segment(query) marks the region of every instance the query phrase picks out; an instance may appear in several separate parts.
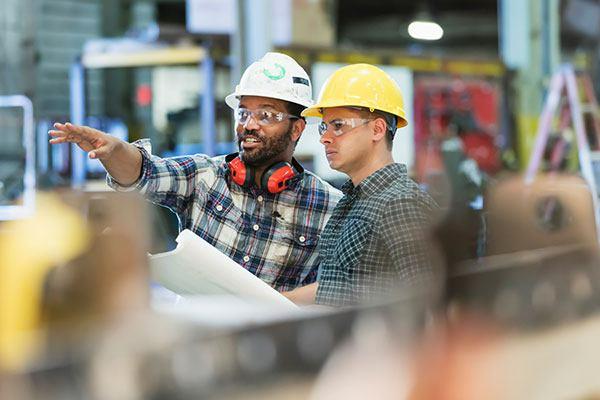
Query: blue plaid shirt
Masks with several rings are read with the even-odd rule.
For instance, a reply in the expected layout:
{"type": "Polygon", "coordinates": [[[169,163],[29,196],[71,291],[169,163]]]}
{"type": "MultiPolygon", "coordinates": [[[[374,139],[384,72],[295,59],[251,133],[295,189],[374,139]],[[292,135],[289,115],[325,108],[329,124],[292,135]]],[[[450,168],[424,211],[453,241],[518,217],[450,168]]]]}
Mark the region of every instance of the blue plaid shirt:
{"type": "Polygon", "coordinates": [[[323,257],[318,279],[316,303],[333,306],[355,305],[360,303],[388,299],[397,295],[399,289],[421,285],[434,285],[438,276],[429,254],[428,241],[428,231],[438,209],[433,199],[419,188],[407,175],[406,167],[401,164],[391,164],[377,171],[355,186],[349,180],[343,187],[344,197],[340,200],[323,232],[319,245],[323,257]]]}
{"type": "Polygon", "coordinates": [[[151,155],[149,140],[145,139],[133,143],[140,149],[143,159],[140,179],[130,187],[122,187],[109,176],[108,184],[116,190],[140,190],[151,202],[170,208],[178,217],[180,230],[189,229],[277,290],[289,290],[315,281],[320,260],[317,245],[318,238],[342,193],[306,170],[291,183],[289,188],[278,194],[273,194],[254,188],[243,188],[231,180],[224,156],[212,157],[200,154],[169,158],[161,158],[151,155]]]}

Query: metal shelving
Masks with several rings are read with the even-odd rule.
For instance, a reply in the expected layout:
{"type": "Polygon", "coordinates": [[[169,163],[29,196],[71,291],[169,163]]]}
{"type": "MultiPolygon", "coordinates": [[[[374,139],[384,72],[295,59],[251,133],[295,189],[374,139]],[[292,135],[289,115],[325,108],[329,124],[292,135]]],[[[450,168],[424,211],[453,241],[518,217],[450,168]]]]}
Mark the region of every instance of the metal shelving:
{"type": "MultiPolygon", "coordinates": [[[[204,139],[204,154],[214,155],[216,147],[214,84],[214,61],[211,56],[210,49],[199,46],[190,46],[186,47],[155,47],[141,48],[135,51],[109,51],[98,53],[83,53],[70,67],[70,93],[71,97],[70,118],[72,123],[80,125],[85,123],[86,111],[86,95],[85,88],[87,70],[110,68],[130,68],[198,64],[199,71],[204,79],[204,89],[200,96],[199,111],[202,130],[205,134],[204,139]]],[[[81,187],[85,183],[86,171],[86,154],[76,146],[72,146],[71,151],[72,162],[71,185],[75,187],[81,187]]]]}

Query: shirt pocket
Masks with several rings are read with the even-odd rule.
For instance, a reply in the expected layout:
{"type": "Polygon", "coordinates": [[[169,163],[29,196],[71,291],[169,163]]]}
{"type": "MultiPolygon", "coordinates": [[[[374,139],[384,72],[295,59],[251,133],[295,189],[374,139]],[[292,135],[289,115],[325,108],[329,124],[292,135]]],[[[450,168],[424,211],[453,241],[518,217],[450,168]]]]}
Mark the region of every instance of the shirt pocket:
{"type": "MultiPolygon", "coordinates": [[[[373,235],[373,228],[371,222],[361,219],[350,219],[344,223],[340,234],[335,246],[335,254],[338,260],[339,267],[344,270],[348,276],[354,276],[363,274],[369,266],[361,265],[361,260],[364,259],[367,246],[373,235]]],[[[323,249],[326,253],[329,249],[323,249]]]]}
{"type": "Polygon", "coordinates": [[[232,230],[237,233],[245,225],[242,217],[242,213],[240,209],[236,207],[231,198],[218,195],[218,193],[208,193],[205,205],[205,210],[207,217],[207,229],[214,232],[224,230],[222,229],[232,230]]]}
{"type": "Polygon", "coordinates": [[[284,274],[288,277],[288,284],[297,284],[305,279],[312,268],[316,266],[316,251],[318,239],[316,235],[308,233],[308,230],[301,227],[280,226],[274,229],[270,252],[273,260],[285,268],[284,274]]]}

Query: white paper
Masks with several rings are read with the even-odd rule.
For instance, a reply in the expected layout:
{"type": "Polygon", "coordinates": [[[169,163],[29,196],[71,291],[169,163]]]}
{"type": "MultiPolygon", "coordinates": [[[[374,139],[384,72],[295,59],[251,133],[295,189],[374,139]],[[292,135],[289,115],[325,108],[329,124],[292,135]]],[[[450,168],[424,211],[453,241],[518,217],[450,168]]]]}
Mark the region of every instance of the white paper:
{"type": "Polygon", "coordinates": [[[151,278],[168,289],[182,296],[191,295],[230,295],[262,301],[291,308],[298,308],[295,304],[211,245],[189,230],[183,230],[176,239],[178,245],[173,251],[150,256],[150,268],[151,278]]]}

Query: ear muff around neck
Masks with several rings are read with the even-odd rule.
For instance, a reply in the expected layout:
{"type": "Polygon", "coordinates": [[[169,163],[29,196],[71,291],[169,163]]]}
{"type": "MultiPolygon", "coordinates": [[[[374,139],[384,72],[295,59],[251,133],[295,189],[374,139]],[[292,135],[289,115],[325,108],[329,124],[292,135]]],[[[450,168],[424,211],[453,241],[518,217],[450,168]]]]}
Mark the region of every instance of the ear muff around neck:
{"type": "Polygon", "coordinates": [[[292,178],[298,175],[292,165],[286,162],[279,162],[269,167],[263,174],[261,178],[261,187],[271,193],[279,193],[287,189],[292,178]]]}
{"type": "Polygon", "coordinates": [[[246,167],[244,163],[239,156],[235,153],[226,157],[226,161],[229,167],[230,174],[233,181],[237,184],[244,187],[248,187],[252,185],[254,181],[254,173],[252,169],[246,167]]]}
{"type": "MultiPolygon", "coordinates": [[[[291,164],[287,162],[277,162],[266,168],[261,178],[260,185],[261,189],[270,193],[275,194],[279,193],[287,189],[292,180],[296,175],[304,169],[294,160],[298,166],[296,168],[291,164]]],[[[228,165],[231,178],[237,185],[248,188],[255,184],[255,173],[253,169],[246,166],[237,153],[226,156],[225,160],[228,165]]]]}

